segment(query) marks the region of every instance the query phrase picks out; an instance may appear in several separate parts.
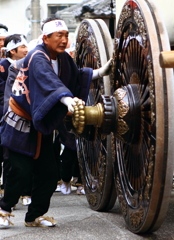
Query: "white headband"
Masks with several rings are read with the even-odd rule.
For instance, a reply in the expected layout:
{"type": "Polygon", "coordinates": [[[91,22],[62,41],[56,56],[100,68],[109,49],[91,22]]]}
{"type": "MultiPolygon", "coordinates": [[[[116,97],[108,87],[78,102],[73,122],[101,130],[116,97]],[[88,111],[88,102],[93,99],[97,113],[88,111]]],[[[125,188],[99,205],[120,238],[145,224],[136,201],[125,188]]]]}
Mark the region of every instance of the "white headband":
{"type": "Polygon", "coordinates": [[[9,51],[14,49],[20,46],[25,45],[27,48],[27,44],[28,45],[26,40],[22,35],[20,36],[21,40],[20,42],[15,43],[14,40],[12,40],[6,45],[8,46],[1,48],[4,50],[6,50],[6,52],[10,52],[9,51]]]}
{"type": "Polygon", "coordinates": [[[43,35],[48,35],[55,32],[61,31],[63,30],[68,31],[68,29],[64,21],[62,20],[52,20],[52,21],[45,23],[43,27],[43,35]]]}
{"type": "Polygon", "coordinates": [[[2,28],[0,28],[0,37],[6,37],[8,35],[8,31],[7,33],[6,29],[2,28]]]}

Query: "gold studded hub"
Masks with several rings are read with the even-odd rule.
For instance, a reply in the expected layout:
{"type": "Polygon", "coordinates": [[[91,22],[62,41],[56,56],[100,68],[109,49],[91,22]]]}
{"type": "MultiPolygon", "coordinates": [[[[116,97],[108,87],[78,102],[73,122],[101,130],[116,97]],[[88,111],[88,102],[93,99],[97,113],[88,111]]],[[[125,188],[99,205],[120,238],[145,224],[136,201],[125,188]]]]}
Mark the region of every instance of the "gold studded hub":
{"type": "Polygon", "coordinates": [[[72,118],[72,122],[74,127],[76,130],[77,134],[81,134],[83,132],[85,125],[85,109],[84,111],[85,106],[83,104],[81,100],[79,101],[77,101],[75,106],[74,107],[74,113],[72,118]]]}

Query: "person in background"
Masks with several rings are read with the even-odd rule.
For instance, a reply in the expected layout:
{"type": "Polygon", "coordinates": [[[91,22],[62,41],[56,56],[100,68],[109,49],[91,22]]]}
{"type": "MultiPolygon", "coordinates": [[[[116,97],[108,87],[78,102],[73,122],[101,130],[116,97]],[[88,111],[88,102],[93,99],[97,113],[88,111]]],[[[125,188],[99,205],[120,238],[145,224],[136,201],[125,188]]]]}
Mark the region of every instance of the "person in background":
{"type": "MultiPolygon", "coordinates": [[[[58,171],[60,171],[58,174],[58,180],[57,187],[55,191],[60,191],[64,194],[70,194],[71,192],[71,186],[75,187],[77,188],[76,193],[79,195],[85,194],[84,186],[83,185],[81,179],[80,171],[78,161],[75,136],[73,133],[69,133],[69,138],[71,139],[72,145],[71,143],[71,148],[63,145],[64,147],[60,154],[60,152],[58,152],[58,148],[60,151],[60,146],[55,147],[55,152],[61,156],[57,157],[58,161],[60,161],[58,164],[58,171]]],[[[69,41],[67,46],[69,46],[64,50],[74,59],[75,48],[75,44],[73,41],[72,43],[69,41]]],[[[59,134],[54,144],[55,144],[59,145],[61,141],[61,137],[59,140],[59,134]]]]}
{"type": "Polygon", "coordinates": [[[74,59],[75,49],[75,44],[73,41],[65,51],[74,59]]]}
{"type": "MultiPolygon", "coordinates": [[[[4,47],[4,41],[8,34],[8,30],[7,26],[4,26],[6,25],[0,23],[0,61],[3,57],[4,59],[4,50],[3,52],[2,47],[4,47]]],[[[1,179],[2,171],[3,155],[3,149],[0,145],[0,179],[1,179]]],[[[3,190],[1,188],[1,180],[0,182],[0,199],[3,194],[3,190]]],[[[3,186],[2,187],[3,189],[3,186]]]]}
{"type": "MultiPolygon", "coordinates": [[[[18,34],[13,34],[5,38],[3,50],[6,54],[6,58],[2,59],[0,62],[0,117],[1,119],[3,114],[4,108],[4,93],[10,65],[20,59],[24,58],[27,54],[28,53],[26,37],[24,35],[18,34]]],[[[1,146],[0,145],[1,151],[1,162],[3,162],[3,174],[1,173],[3,176],[3,184],[1,187],[3,190],[6,181],[6,177],[8,173],[10,167],[10,163],[8,159],[8,152],[6,148],[1,146]]]]}
{"type": "MultiPolygon", "coordinates": [[[[78,195],[82,195],[86,193],[85,192],[84,187],[82,183],[81,178],[78,161],[76,146],[74,144],[74,149],[65,146],[63,152],[60,157],[61,161],[61,174],[60,174],[62,182],[60,187],[60,191],[64,194],[70,194],[71,192],[71,186],[75,187],[77,188],[76,192],[78,195]]],[[[75,142],[75,138],[73,133],[71,137],[72,138],[74,138],[74,142],[75,142]]]]}
{"type": "Polygon", "coordinates": [[[8,29],[6,25],[0,23],[0,60],[5,57],[4,54],[4,50],[2,50],[2,47],[4,47],[4,43],[5,39],[8,35],[8,29]]]}
{"type": "Polygon", "coordinates": [[[40,35],[39,36],[37,39],[32,39],[28,44],[28,51],[30,51],[34,49],[38,44],[42,44],[43,42],[42,37],[43,39],[43,35],[42,34],[40,35]]]}
{"type": "MultiPolygon", "coordinates": [[[[22,67],[24,62],[24,58],[17,60],[13,63],[10,66],[8,70],[8,77],[6,82],[4,98],[4,114],[7,110],[9,105],[9,101],[12,91],[13,84],[19,72],[22,67]]],[[[30,180],[23,190],[21,196],[22,205],[27,206],[31,203],[31,199],[32,181],[33,181],[32,176],[30,180]]],[[[36,39],[34,39],[30,41],[27,45],[28,51],[30,51],[36,47],[37,45],[42,43],[42,35],[41,35],[36,39]]]]}

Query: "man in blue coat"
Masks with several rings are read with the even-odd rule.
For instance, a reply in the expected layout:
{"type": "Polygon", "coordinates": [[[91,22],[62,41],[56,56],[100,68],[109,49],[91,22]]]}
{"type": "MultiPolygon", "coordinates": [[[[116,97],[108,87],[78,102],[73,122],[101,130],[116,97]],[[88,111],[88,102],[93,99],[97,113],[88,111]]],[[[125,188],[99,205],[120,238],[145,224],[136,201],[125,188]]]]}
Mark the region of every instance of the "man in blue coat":
{"type": "Polygon", "coordinates": [[[2,145],[9,149],[9,159],[11,159],[11,168],[6,181],[4,196],[0,202],[0,226],[4,228],[10,225],[11,208],[17,203],[23,188],[26,184],[31,174],[34,174],[32,193],[32,201],[28,208],[28,211],[25,217],[25,226],[30,227],[39,227],[56,226],[56,221],[52,218],[43,216],[48,210],[50,203],[50,199],[57,185],[57,169],[56,160],[54,154],[52,132],[57,128],[61,133],[65,128],[63,124],[63,119],[68,111],[73,113],[75,103],[79,97],[82,101],[86,101],[88,94],[91,80],[108,74],[110,67],[110,61],[105,64],[102,68],[94,70],[90,68],[86,68],[78,69],[73,60],[65,50],[68,40],[68,30],[64,21],[57,19],[47,19],[43,26],[43,43],[37,46],[26,57],[12,88],[13,93],[9,102],[9,107],[3,118],[2,132],[1,137],[2,145]]]}

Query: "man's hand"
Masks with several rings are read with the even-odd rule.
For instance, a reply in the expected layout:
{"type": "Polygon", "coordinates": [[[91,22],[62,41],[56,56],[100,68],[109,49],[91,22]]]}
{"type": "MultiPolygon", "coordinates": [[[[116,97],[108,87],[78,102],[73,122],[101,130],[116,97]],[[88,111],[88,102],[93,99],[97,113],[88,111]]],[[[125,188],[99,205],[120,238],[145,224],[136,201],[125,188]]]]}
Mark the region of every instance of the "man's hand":
{"type": "Polygon", "coordinates": [[[67,106],[69,112],[74,113],[74,106],[75,106],[77,101],[81,101],[81,103],[84,105],[85,104],[84,101],[82,101],[83,100],[76,98],[78,97],[73,98],[69,97],[62,97],[60,100],[63,104],[67,106]]]}
{"type": "Polygon", "coordinates": [[[93,74],[92,79],[97,79],[97,78],[109,75],[111,70],[113,58],[111,58],[104,66],[98,69],[93,70],[93,74]]]}

